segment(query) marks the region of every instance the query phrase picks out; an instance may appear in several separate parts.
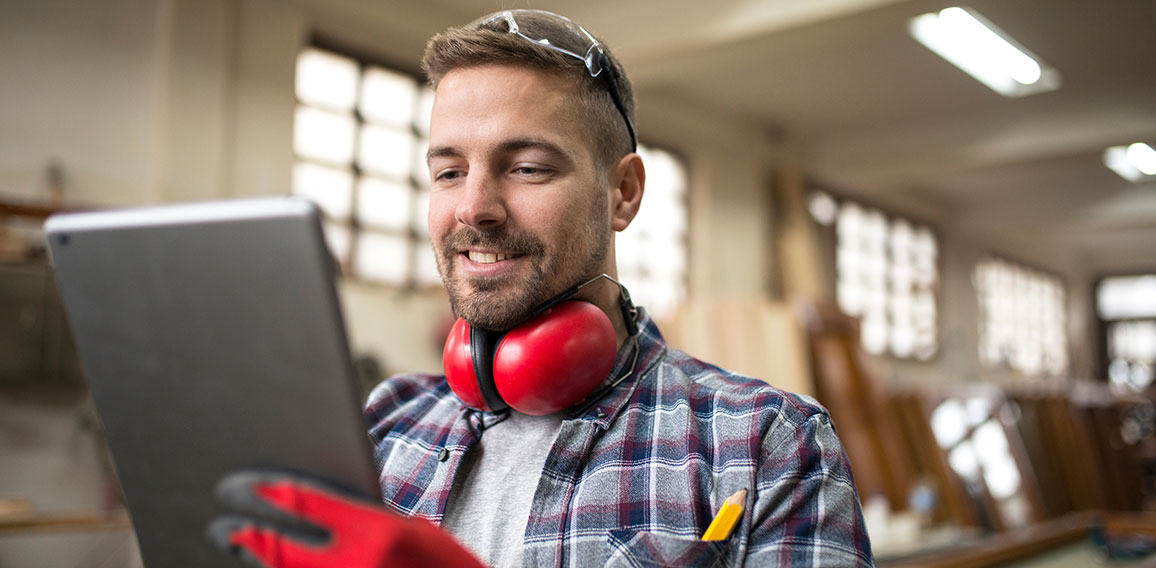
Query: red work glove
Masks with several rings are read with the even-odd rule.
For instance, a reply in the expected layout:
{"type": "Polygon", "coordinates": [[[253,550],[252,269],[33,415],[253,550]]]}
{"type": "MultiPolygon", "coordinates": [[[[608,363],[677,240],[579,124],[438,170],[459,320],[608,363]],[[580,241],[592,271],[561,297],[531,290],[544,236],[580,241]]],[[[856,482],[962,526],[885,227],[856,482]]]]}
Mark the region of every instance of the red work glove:
{"type": "Polygon", "coordinates": [[[226,476],[216,485],[218,502],[242,514],[217,517],[209,524],[208,537],[217,547],[254,565],[269,568],[319,568],[323,567],[368,568],[417,566],[426,567],[484,567],[476,558],[446,532],[425,520],[400,516],[371,501],[297,474],[268,471],[239,471],[226,476]]]}

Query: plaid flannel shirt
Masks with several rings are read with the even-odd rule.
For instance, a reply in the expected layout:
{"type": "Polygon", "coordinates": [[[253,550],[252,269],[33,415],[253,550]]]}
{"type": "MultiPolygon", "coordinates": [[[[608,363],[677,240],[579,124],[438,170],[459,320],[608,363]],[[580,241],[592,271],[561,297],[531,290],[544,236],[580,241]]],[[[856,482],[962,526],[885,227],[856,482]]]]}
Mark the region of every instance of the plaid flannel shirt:
{"type": "MultiPolygon", "coordinates": [[[[644,312],[640,319],[639,355],[632,374],[585,412],[564,420],[540,476],[524,537],[523,562],[527,566],[872,566],[873,560],[849,463],[826,411],[809,397],[787,393],[762,382],[706,364],[666,345],[653,322],[644,312]],[[700,538],[727,497],[743,488],[749,491],[741,519],[728,540],[708,542],[700,538]]],[[[399,513],[440,523],[462,459],[486,429],[506,415],[467,410],[451,391],[442,375],[401,375],[381,383],[371,395],[366,409],[386,506],[399,513]]],[[[630,365],[634,355],[627,341],[610,376],[617,377],[630,365]]]]}

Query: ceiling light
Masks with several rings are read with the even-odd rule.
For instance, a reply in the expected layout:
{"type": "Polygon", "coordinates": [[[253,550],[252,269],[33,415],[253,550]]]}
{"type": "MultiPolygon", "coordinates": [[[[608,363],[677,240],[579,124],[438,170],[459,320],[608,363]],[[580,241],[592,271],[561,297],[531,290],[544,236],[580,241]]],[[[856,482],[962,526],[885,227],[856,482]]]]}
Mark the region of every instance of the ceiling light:
{"type": "Polygon", "coordinates": [[[1144,143],[1137,142],[1130,145],[1127,150],[1127,155],[1129,162],[1146,175],[1156,175],[1156,151],[1150,146],[1144,143]]]}
{"type": "Polygon", "coordinates": [[[911,19],[908,30],[916,40],[990,88],[1007,97],[1017,97],[1057,89],[1060,85],[1060,77],[1057,71],[1047,66],[1011,38],[973,10],[957,7],[950,7],[935,13],[924,14],[911,19]]]}
{"type": "Polygon", "coordinates": [[[1146,143],[1138,142],[1127,146],[1114,146],[1105,150],[1103,156],[1104,164],[1122,177],[1132,182],[1139,182],[1156,177],[1156,150],[1146,143]]]}

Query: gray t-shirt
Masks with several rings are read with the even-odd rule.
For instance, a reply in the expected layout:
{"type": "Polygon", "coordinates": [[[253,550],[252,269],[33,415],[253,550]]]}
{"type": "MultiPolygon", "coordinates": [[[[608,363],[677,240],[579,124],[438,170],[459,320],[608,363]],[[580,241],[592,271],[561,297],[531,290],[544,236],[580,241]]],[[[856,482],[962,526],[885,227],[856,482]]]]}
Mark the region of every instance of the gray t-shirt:
{"type": "Polygon", "coordinates": [[[560,429],[562,415],[531,416],[512,411],[508,418],[484,430],[478,443],[465,458],[461,480],[455,484],[447,503],[442,525],[487,565],[501,568],[522,566],[523,539],[533,499],[545,461],[560,429]]]}

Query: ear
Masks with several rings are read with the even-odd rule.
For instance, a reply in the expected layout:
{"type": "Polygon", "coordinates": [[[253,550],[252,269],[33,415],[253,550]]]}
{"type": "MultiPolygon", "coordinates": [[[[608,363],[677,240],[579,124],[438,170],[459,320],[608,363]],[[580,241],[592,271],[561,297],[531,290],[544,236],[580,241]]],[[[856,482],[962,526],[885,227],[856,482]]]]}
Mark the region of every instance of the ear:
{"type": "Polygon", "coordinates": [[[612,228],[616,231],[623,231],[631,222],[638,212],[645,185],[645,171],[642,159],[637,153],[631,153],[619,160],[613,169],[611,179],[613,183],[611,199],[612,228]]]}

